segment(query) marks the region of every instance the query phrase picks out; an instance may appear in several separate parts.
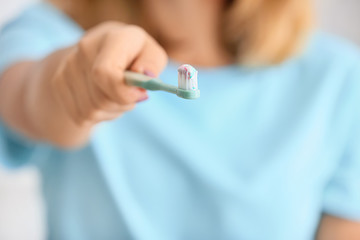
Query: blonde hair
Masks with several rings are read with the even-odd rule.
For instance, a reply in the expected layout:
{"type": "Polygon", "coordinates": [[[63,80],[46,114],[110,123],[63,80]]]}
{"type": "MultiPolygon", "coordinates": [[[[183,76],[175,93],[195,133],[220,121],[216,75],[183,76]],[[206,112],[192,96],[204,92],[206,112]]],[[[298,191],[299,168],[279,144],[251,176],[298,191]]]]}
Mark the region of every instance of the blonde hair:
{"type": "Polygon", "coordinates": [[[226,45],[240,63],[253,66],[274,64],[282,62],[296,53],[300,50],[312,25],[312,5],[310,0],[234,0],[229,3],[229,6],[225,13],[223,25],[223,31],[224,41],[226,45]]]}
{"type": "MultiPolygon", "coordinates": [[[[256,66],[276,64],[282,62],[300,51],[312,25],[313,16],[312,12],[313,8],[311,0],[227,0],[226,5],[221,29],[222,29],[223,42],[229,51],[240,64],[251,66],[256,66]]],[[[118,3],[126,10],[121,17],[128,22],[142,25],[136,20],[139,13],[137,7],[139,0],[118,0],[118,3]]],[[[54,2],[63,0],[49,0],[54,2]]]]}

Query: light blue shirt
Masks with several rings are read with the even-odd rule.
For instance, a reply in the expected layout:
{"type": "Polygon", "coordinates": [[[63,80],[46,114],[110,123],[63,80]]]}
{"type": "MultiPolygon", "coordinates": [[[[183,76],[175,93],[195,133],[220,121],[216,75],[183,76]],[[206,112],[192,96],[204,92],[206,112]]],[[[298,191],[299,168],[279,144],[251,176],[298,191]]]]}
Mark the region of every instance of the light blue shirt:
{"type": "MultiPolygon", "coordinates": [[[[342,40],[316,32],[302,55],[277,66],[255,69],[233,66],[209,69],[199,68],[199,86],[202,95],[199,100],[187,101],[167,93],[150,92],[150,100],[137,105],[136,109],[113,121],[103,123],[97,126],[87,147],[74,151],[64,151],[45,143],[36,143],[25,138],[2,123],[0,129],[0,159],[6,165],[13,168],[32,163],[39,168],[43,179],[43,192],[47,204],[49,239],[86,240],[92,239],[187,240],[308,240],[313,238],[323,212],[346,219],[360,221],[360,53],[356,47],[342,40]]],[[[15,62],[27,59],[40,59],[58,49],[76,43],[84,32],[65,15],[49,5],[42,3],[31,7],[3,29],[0,35],[0,67],[2,71],[15,62]]],[[[160,77],[166,82],[176,85],[178,64],[171,61],[160,77]]]]}

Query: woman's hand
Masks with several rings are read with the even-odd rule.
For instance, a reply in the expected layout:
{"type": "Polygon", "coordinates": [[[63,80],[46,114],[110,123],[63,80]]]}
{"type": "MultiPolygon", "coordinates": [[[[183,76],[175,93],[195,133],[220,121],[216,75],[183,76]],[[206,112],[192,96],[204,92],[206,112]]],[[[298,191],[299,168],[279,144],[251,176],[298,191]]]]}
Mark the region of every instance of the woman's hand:
{"type": "Polygon", "coordinates": [[[151,75],[158,75],[167,63],[167,55],[161,46],[141,28],[114,22],[108,22],[100,25],[87,32],[83,38],[74,46],[57,51],[40,61],[25,61],[15,64],[7,69],[1,77],[0,82],[0,116],[9,126],[33,139],[49,142],[60,147],[71,148],[82,145],[88,140],[92,127],[99,122],[115,118],[134,107],[136,103],[147,98],[146,91],[133,86],[126,85],[124,79],[124,70],[130,70],[151,75]]]}
{"type": "Polygon", "coordinates": [[[167,55],[161,46],[140,27],[121,24],[114,22],[102,24],[89,31],[80,41],[77,45],[72,48],[61,63],[52,81],[51,90],[58,102],[65,110],[69,117],[79,126],[92,125],[98,122],[115,118],[127,111],[132,110],[137,102],[147,99],[147,94],[145,90],[135,87],[126,85],[124,78],[124,71],[130,69],[135,72],[146,73],[152,75],[157,75],[165,66],[167,62],[167,55]]]}

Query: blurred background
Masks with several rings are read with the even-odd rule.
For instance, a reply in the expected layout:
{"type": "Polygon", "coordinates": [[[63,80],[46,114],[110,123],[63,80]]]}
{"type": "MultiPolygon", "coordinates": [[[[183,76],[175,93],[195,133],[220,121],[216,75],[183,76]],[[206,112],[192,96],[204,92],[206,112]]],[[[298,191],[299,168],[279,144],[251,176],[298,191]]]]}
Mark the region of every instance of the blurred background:
{"type": "MultiPolygon", "coordinates": [[[[13,171],[6,170],[0,166],[0,240],[40,240],[45,239],[46,233],[44,213],[44,205],[41,198],[40,180],[35,168],[26,168],[21,170],[13,171]]],[[[354,42],[360,46],[360,0],[316,0],[316,6],[318,14],[318,28],[330,32],[340,35],[354,42]]],[[[15,16],[27,6],[38,0],[0,0],[0,27],[7,21],[15,16]]]]}

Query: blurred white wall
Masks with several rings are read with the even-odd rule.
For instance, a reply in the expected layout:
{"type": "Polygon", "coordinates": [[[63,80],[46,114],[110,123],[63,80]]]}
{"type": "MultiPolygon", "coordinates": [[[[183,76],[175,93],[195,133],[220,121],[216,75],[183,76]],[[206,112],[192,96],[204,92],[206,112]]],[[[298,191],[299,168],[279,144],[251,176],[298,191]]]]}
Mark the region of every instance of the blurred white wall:
{"type": "Polygon", "coordinates": [[[40,180],[36,169],[31,168],[27,168],[14,172],[6,171],[0,168],[0,240],[40,240],[45,239],[45,214],[43,202],[41,198],[40,180]]]}
{"type": "Polygon", "coordinates": [[[329,32],[335,33],[345,37],[360,45],[360,0],[317,0],[318,21],[319,27],[329,32]]]}
{"type": "MultiPolygon", "coordinates": [[[[0,168],[0,239],[9,240],[38,240],[45,239],[45,231],[43,213],[44,211],[40,195],[40,180],[35,169],[24,169],[18,172],[10,172],[0,168]]],[[[320,28],[344,36],[360,45],[360,0],[317,0],[317,7],[319,15],[318,20],[320,28]]],[[[30,3],[38,0],[0,0],[0,26],[6,21],[18,13],[30,3]]]]}
{"type": "Polygon", "coordinates": [[[15,15],[19,13],[24,8],[33,2],[39,1],[37,0],[0,0],[0,25],[5,21],[11,18],[15,15]]]}
{"type": "MultiPolygon", "coordinates": [[[[0,167],[0,240],[41,240],[46,239],[45,220],[44,216],[45,214],[43,202],[41,196],[40,179],[37,171],[33,168],[25,168],[18,171],[8,171],[0,167]]],[[[5,22],[12,18],[22,11],[26,6],[38,0],[0,0],[0,28],[4,22],[5,22]]]]}

